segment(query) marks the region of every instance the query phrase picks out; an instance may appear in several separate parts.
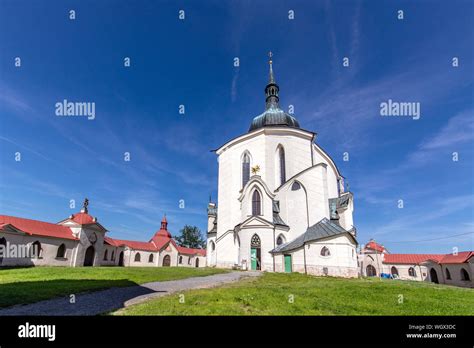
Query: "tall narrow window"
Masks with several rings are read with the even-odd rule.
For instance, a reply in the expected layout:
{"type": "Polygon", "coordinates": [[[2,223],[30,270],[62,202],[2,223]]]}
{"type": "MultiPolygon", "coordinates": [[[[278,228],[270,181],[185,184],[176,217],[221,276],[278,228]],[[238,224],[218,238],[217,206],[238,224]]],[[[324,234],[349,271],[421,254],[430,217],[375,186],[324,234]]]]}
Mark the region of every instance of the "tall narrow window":
{"type": "Polygon", "coordinates": [[[285,157],[285,153],[283,147],[280,147],[279,150],[279,156],[280,174],[280,185],[281,185],[286,182],[286,176],[285,157]]]}
{"type": "Polygon", "coordinates": [[[242,187],[244,187],[246,185],[250,178],[250,158],[248,154],[246,153],[245,153],[242,160],[242,187]]]}
{"type": "Polygon", "coordinates": [[[255,190],[252,196],[252,215],[254,216],[261,215],[261,200],[260,193],[257,191],[259,190],[255,190]]]}

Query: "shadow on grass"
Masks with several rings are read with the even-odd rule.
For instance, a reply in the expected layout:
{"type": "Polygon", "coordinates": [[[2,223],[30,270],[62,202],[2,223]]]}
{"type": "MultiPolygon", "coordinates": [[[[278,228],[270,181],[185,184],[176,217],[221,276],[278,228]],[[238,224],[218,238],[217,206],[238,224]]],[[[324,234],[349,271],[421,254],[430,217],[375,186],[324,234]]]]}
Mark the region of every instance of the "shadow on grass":
{"type": "Polygon", "coordinates": [[[118,280],[84,280],[56,279],[56,280],[16,282],[12,283],[0,284],[0,315],[87,315],[90,311],[100,313],[115,309],[122,308],[124,303],[132,298],[154,292],[156,292],[144,287],[139,286],[134,282],[126,279],[118,280]],[[27,309],[32,306],[17,306],[20,305],[30,304],[41,301],[45,301],[34,305],[38,313],[30,313],[27,309]],[[108,294],[93,294],[92,292],[108,289],[108,294]],[[71,298],[75,298],[75,302],[71,302],[71,298]],[[90,291],[91,293],[83,294],[90,291]]]}

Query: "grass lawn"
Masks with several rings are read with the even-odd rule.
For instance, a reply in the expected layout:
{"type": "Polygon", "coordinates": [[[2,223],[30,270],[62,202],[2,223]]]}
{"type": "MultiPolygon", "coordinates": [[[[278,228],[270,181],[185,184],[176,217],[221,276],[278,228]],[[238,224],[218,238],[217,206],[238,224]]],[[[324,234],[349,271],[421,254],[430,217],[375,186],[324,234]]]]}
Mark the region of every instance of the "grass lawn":
{"type": "Polygon", "coordinates": [[[115,287],[125,287],[155,281],[175,280],[197,276],[203,276],[226,272],[220,269],[206,268],[162,267],[158,268],[152,267],[84,267],[74,268],[68,267],[33,267],[29,268],[14,268],[0,269],[0,307],[36,302],[41,300],[93,290],[115,287]]]}
{"type": "Polygon", "coordinates": [[[296,273],[290,274],[265,273],[261,278],[246,280],[217,288],[187,291],[183,293],[185,297],[185,303],[179,303],[178,293],[126,308],[113,313],[115,315],[474,315],[474,290],[441,285],[418,282],[375,279],[348,279],[325,277],[312,277],[296,273]],[[400,296],[403,296],[403,302],[399,303],[400,296]],[[290,302],[293,295],[294,303],[290,302]]]}

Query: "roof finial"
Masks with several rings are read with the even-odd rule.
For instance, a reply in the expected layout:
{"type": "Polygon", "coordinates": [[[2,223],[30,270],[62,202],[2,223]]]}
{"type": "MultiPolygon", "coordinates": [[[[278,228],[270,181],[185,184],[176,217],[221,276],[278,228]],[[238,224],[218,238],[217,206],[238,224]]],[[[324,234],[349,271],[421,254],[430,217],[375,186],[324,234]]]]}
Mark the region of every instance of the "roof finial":
{"type": "Polygon", "coordinates": [[[83,205],[83,212],[87,214],[88,212],[88,208],[89,202],[88,198],[85,198],[83,205]]]}
{"type": "Polygon", "coordinates": [[[268,54],[269,58],[269,83],[275,83],[274,75],[272,65],[273,61],[272,60],[273,54],[270,50],[268,54]]]}

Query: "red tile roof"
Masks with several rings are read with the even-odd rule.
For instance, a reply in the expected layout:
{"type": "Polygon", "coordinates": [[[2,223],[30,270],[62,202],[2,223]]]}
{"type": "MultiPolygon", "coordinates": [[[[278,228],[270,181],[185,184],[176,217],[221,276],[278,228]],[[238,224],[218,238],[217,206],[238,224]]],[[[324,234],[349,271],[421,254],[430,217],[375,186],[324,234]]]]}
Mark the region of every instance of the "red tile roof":
{"type": "Polygon", "coordinates": [[[89,214],[84,212],[79,212],[81,213],[73,214],[71,220],[72,220],[77,223],[83,225],[87,224],[91,224],[96,223],[96,220],[90,215],[89,214]]]}
{"type": "Polygon", "coordinates": [[[379,244],[374,241],[370,240],[365,246],[366,249],[369,249],[377,251],[383,253],[381,252],[387,251],[383,246],[379,244]]]}
{"type": "Polygon", "coordinates": [[[104,237],[104,241],[106,245],[107,244],[117,247],[121,246],[116,242],[116,240],[115,239],[108,237],[104,237]]]}
{"type": "Polygon", "coordinates": [[[195,255],[206,256],[206,250],[204,249],[199,249],[189,248],[178,246],[177,248],[179,253],[189,255],[195,255]]]}
{"type": "Polygon", "coordinates": [[[439,263],[446,264],[454,264],[463,263],[467,262],[470,258],[474,256],[474,251],[467,251],[463,252],[459,252],[455,255],[451,254],[446,254],[439,262],[439,263]]]}
{"type": "Polygon", "coordinates": [[[173,239],[167,237],[159,236],[155,235],[149,242],[154,244],[158,251],[159,250],[160,250],[170,242],[176,247],[176,245],[173,239]]]}
{"type": "Polygon", "coordinates": [[[128,240],[124,240],[114,239],[107,237],[106,242],[111,245],[118,246],[126,246],[132,249],[138,250],[149,251],[157,251],[157,249],[155,245],[151,243],[147,242],[136,241],[128,240]]]}
{"type": "Polygon", "coordinates": [[[384,254],[384,258],[383,263],[396,264],[418,264],[428,260],[433,260],[438,262],[446,255],[440,254],[384,254]]]}
{"type": "Polygon", "coordinates": [[[65,226],[55,224],[47,222],[16,217],[3,215],[0,215],[0,224],[4,225],[9,224],[17,229],[22,231],[30,235],[34,235],[50,237],[68,239],[74,240],[78,240],[78,238],[74,237],[70,228],[65,226]]]}

